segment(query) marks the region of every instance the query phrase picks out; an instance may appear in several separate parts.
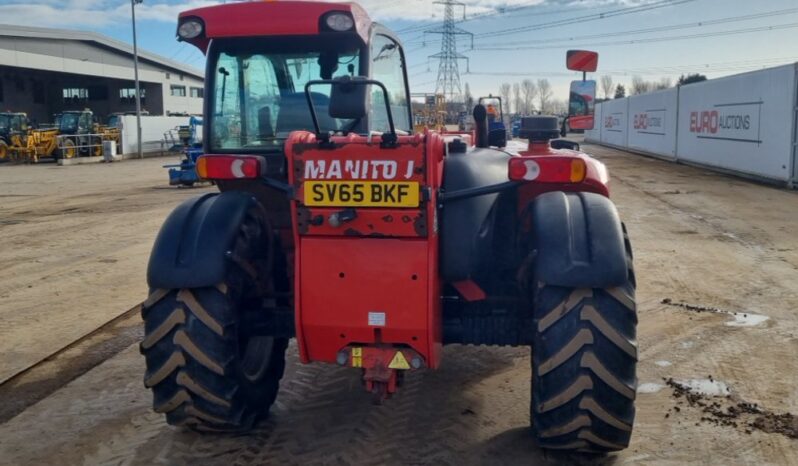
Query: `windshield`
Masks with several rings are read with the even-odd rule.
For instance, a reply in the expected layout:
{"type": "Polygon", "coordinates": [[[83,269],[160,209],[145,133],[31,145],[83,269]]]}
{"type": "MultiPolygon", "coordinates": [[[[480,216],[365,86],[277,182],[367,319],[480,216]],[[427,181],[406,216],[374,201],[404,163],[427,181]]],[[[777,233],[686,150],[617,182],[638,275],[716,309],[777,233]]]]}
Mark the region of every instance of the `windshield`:
{"type": "MultiPolygon", "coordinates": [[[[210,145],[212,150],[247,150],[280,149],[284,140],[293,130],[314,130],[304,90],[308,81],[348,75],[360,75],[360,54],[357,43],[348,48],[337,44],[334,48],[346,50],[341,52],[331,50],[326,51],[319,47],[302,47],[281,45],[279,51],[269,52],[255,44],[229,44],[219,53],[214,67],[211,134],[210,145]],[[287,47],[304,49],[295,51],[286,51],[287,47]]],[[[328,110],[330,86],[319,85],[310,88],[322,132],[346,129],[357,124],[357,121],[334,119],[329,116],[328,110]]]]}
{"type": "Polygon", "coordinates": [[[77,129],[79,120],[80,114],[76,113],[64,113],[61,117],[59,128],[62,131],[73,131],[77,129]]]}
{"type": "Polygon", "coordinates": [[[8,130],[10,122],[10,116],[8,115],[0,115],[0,132],[6,133],[8,130]]]}

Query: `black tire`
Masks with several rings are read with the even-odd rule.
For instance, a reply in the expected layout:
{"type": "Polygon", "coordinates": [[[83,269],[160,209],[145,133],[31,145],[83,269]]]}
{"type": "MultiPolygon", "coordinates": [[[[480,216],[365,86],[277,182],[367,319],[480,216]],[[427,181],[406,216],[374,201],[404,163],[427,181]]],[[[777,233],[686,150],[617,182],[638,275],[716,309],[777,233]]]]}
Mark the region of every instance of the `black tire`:
{"type": "Polygon", "coordinates": [[[636,340],[636,326],[635,281],[630,244],[624,227],[624,234],[629,272],[628,281],[622,286],[610,289],[575,289],[538,284],[535,294],[534,334],[532,366],[532,402],[530,408],[534,431],[540,446],[547,449],[572,450],[587,452],[608,452],[622,450],[629,445],[635,413],[637,345],[636,340]]]}
{"type": "Polygon", "coordinates": [[[145,386],[152,389],[154,411],[166,414],[168,424],[186,426],[202,431],[242,431],[251,428],[258,419],[265,416],[275,399],[284,370],[287,339],[247,335],[248,326],[242,323],[242,311],[260,309],[273,287],[271,260],[272,237],[257,209],[251,209],[243,223],[231,256],[232,263],[224,282],[211,287],[174,290],[153,290],[141,307],[145,325],[145,337],[140,346],[146,360],[145,386]]]}

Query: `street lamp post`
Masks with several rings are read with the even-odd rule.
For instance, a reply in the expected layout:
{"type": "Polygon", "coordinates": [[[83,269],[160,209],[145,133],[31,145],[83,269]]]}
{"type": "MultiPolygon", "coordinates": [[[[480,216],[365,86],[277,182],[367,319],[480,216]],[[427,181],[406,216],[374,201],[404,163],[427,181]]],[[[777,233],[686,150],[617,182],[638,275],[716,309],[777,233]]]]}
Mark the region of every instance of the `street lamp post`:
{"type": "Polygon", "coordinates": [[[141,99],[138,66],[137,38],[136,33],[135,6],[143,2],[143,0],[131,0],[132,19],[134,62],[135,90],[136,94],[135,100],[136,104],[137,139],[137,150],[139,158],[143,158],[142,139],[141,114],[141,99]]]}

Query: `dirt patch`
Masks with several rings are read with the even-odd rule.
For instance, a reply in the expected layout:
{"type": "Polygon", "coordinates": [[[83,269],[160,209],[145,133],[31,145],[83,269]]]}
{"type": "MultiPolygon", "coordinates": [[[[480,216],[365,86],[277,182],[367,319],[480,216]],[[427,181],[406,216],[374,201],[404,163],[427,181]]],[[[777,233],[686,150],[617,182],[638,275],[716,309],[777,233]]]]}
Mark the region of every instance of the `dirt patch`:
{"type": "Polygon", "coordinates": [[[669,298],[661,299],[661,304],[677,307],[682,309],[699,313],[710,313],[727,315],[735,318],[734,321],[727,322],[725,325],[735,327],[750,327],[758,325],[770,319],[768,316],[752,313],[744,312],[730,311],[714,307],[692,304],[681,302],[675,302],[669,298]]]}
{"type": "MultiPolygon", "coordinates": [[[[697,392],[690,387],[671,378],[664,378],[665,383],[673,390],[672,395],[680,405],[683,399],[689,407],[701,410],[703,414],[699,421],[713,425],[741,429],[747,434],[751,434],[754,429],[767,433],[777,433],[792,439],[798,439],[798,419],[793,413],[777,413],[761,407],[757,404],[745,401],[733,394],[729,394],[722,397],[710,396],[697,392]]],[[[681,407],[677,405],[671,408],[665,416],[666,418],[681,412],[681,407]]]]}

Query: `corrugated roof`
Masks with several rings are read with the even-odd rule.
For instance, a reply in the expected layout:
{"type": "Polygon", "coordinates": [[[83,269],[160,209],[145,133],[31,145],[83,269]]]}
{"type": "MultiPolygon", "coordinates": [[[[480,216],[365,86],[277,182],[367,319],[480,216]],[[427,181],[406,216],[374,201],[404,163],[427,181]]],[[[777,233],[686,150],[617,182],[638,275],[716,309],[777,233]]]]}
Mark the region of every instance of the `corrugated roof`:
{"type": "MultiPolygon", "coordinates": [[[[0,36],[35,38],[94,42],[104,46],[133,56],[133,49],[132,45],[95,32],[61,29],[45,28],[0,24],[0,36]]],[[[174,61],[153,53],[138,49],[139,60],[145,60],[157,65],[161,66],[203,79],[205,75],[202,71],[184,64],[174,61]]]]}

